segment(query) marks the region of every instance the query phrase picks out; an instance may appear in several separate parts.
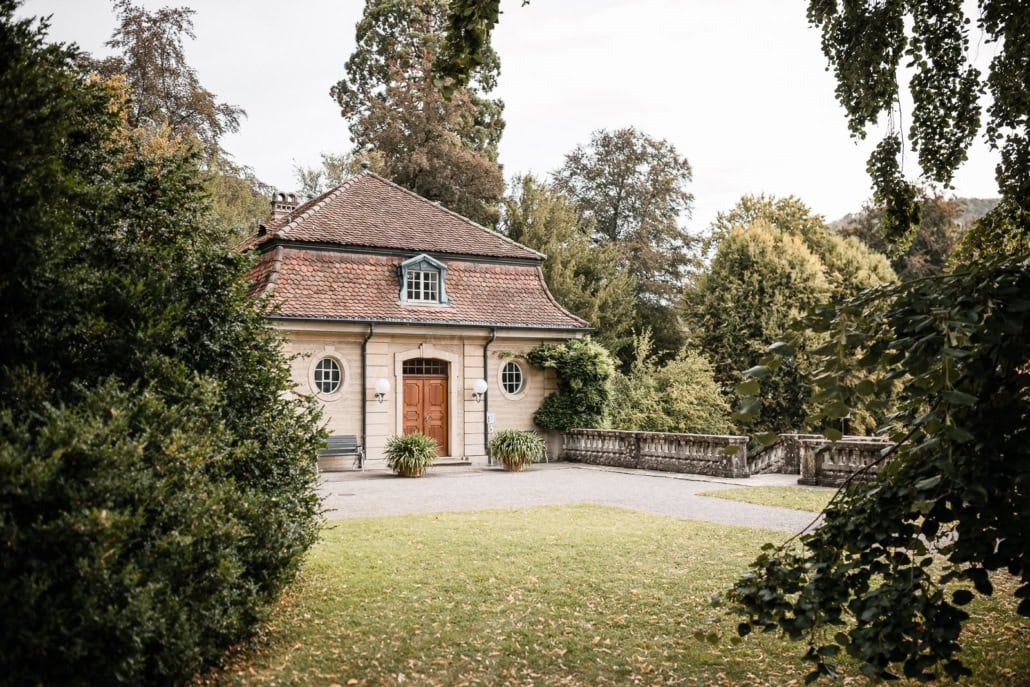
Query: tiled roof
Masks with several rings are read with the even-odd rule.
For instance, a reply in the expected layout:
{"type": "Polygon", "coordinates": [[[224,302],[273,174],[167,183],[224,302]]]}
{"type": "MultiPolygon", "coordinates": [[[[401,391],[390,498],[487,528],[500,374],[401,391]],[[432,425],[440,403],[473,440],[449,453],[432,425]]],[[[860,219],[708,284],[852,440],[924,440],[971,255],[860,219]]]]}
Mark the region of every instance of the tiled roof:
{"type": "Polygon", "coordinates": [[[562,308],[547,291],[539,266],[530,264],[481,263],[442,259],[447,266],[446,289],[450,303],[444,305],[416,305],[399,302],[400,277],[397,271],[403,257],[362,254],[300,248],[278,247],[262,256],[248,275],[254,284],[253,291],[269,293],[275,302],[274,315],[307,319],[388,321],[470,325],[587,329],[589,324],[562,308]]]}
{"type": "Polygon", "coordinates": [[[353,247],[398,249],[417,252],[442,253],[543,261],[543,255],[460,216],[371,172],[362,172],[340,186],[300,206],[288,216],[267,224],[265,234],[251,238],[240,246],[240,250],[248,250],[273,240],[325,243],[353,247]]]}

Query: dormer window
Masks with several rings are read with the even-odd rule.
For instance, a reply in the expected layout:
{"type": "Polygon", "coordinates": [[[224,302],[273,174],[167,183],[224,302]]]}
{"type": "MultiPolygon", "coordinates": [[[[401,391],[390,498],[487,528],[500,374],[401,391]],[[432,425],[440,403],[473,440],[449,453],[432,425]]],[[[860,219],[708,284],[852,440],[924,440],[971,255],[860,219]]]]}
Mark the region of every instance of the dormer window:
{"type": "Polygon", "coordinates": [[[407,274],[406,285],[407,301],[412,302],[437,303],[439,299],[439,272],[435,270],[409,270],[407,274]]]}
{"type": "Polygon", "coordinates": [[[443,263],[425,254],[421,254],[401,263],[399,270],[401,278],[400,299],[401,303],[422,304],[444,304],[448,303],[445,283],[447,268],[443,263]]]}

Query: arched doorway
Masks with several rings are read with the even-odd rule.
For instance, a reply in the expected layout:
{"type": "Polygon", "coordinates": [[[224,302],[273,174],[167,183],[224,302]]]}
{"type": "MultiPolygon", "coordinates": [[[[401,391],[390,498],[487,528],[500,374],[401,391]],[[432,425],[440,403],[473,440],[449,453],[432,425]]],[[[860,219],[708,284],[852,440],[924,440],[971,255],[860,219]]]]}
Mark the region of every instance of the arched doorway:
{"type": "Polygon", "coordinates": [[[443,360],[427,358],[415,358],[404,361],[402,366],[403,384],[403,434],[419,432],[434,439],[439,447],[439,455],[444,456],[449,455],[448,429],[448,363],[443,360]]]}

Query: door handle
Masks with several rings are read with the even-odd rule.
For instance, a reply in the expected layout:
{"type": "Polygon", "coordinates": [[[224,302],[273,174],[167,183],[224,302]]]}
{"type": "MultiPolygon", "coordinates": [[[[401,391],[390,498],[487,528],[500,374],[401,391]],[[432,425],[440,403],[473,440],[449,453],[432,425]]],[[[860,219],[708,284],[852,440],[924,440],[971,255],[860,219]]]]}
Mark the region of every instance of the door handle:
{"type": "Polygon", "coordinates": [[[424,418],[425,422],[429,422],[430,420],[430,414],[428,413],[426,413],[424,418]]]}

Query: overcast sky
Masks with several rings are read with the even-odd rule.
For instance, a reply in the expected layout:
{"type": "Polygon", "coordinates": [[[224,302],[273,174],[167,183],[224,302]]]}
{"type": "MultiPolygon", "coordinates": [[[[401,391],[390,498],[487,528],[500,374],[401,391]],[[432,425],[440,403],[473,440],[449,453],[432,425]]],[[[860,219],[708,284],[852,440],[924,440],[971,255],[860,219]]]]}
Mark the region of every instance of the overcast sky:
{"type": "MultiPolygon", "coordinates": [[[[599,128],[632,126],[673,143],[693,166],[695,207],[686,227],[697,232],[746,193],[795,195],[831,220],[859,208],[870,193],[864,163],[875,140],[857,143],[849,138],[842,111],[835,101],[833,76],[825,70],[818,31],[806,25],[805,0],[534,0],[524,8],[519,0],[502,0],[503,17],[493,39],[503,67],[496,95],[504,99],[506,126],[499,150],[506,177],[529,170],[543,176],[560,165],[565,154],[599,128]]],[[[194,0],[187,2],[142,0],[147,8],[183,4],[193,7],[197,39],[186,46],[188,58],[205,86],[223,101],[244,107],[248,115],[239,133],[227,137],[223,146],[262,180],[285,191],[295,188],[294,165],[315,166],[321,151],[341,152],[351,148],[346,125],[328,91],[344,74],[343,66],[354,45],[354,28],[364,6],[363,0],[194,0]]],[[[51,37],[101,55],[116,21],[107,0],[27,0],[21,15],[53,15],[51,37]]],[[[955,193],[962,196],[995,197],[994,156],[979,141],[956,179],[955,193]]],[[[994,52],[978,45],[976,62],[986,64],[994,52]]],[[[919,172],[910,158],[905,170],[919,172]]]]}

